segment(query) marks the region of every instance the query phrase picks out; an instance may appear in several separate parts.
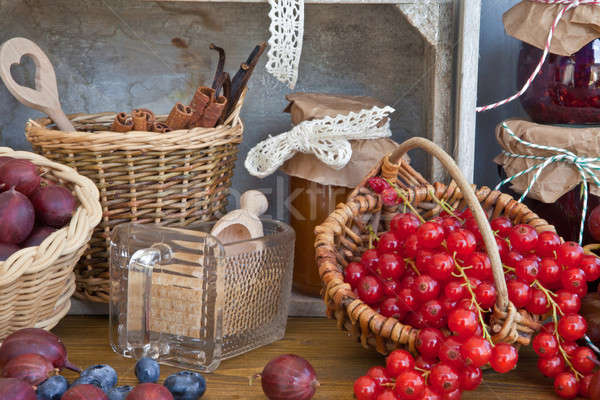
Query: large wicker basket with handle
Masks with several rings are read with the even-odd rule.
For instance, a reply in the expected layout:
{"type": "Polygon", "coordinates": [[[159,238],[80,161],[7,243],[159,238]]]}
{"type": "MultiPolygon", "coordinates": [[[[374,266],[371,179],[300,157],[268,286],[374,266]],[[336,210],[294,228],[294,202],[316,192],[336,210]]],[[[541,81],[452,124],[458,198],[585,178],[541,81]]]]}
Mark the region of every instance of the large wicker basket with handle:
{"type": "Polygon", "coordinates": [[[38,246],[24,248],[14,253],[5,261],[0,263],[0,340],[16,330],[27,327],[37,327],[51,330],[70,309],[70,298],[75,290],[75,278],[73,269],[85,250],[94,229],[101,219],[101,209],[98,189],[90,180],[78,174],[73,169],[49,160],[39,155],[23,151],[16,151],[2,146],[0,156],[6,156],[30,161],[38,166],[46,180],[57,183],[71,190],[79,203],[69,224],[50,235],[38,246]]]}
{"type": "Polygon", "coordinates": [[[381,176],[392,181],[406,193],[409,201],[425,218],[431,218],[441,211],[439,206],[434,202],[435,198],[444,200],[452,206],[459,209],[468,206],[476,219],[490,259],[497,291],[497,302],[490,319],[491,334],[494,342],[506,342],[521,345],[529,344],[532,334],[541,328],[538,318],[524,310],[517,310],[509,300],[506,283],[497,245],[487,219],[486,213],[492,218],[505,215],[515,223],[528,224],[538,231],[554,231],[554,227],[508,195],[485,187],[477,188],[468,183],[451,157],[429,140],[421,138],[412,138],[402,144],[395,152],[384,158],[349,196],[346,203],[338,205],[335,211],[316,230],[316,257],[329,316],[336,319],[339,327],[359,338],[363,346],[375,348],[379,353],[386,354],[402,345],[415,353],[415,341],[419,330],[403,323],[394,318],[387,318],[378,313],[357,297],[348,284],[344,282],[344,268],[350,261],[359,261],[369,242],[370,228],[380,232],[389,230],[390,219],[398,212],[398,206],[391,207],[383,206],[380,196],[371,190],[366,183],[370,177],[381,176]],[[448,186],[441,183],[430,184],[402,158],[405,153],[418,147],[439,159],[454,180],[448,186]]]}
{"type": "MultiPolygon", "coordinates": [[[[122,133],[108,130],[115,117],[115,113],[107,113],[88,115],[80,114],[68,116],[78,132],[67,132],[59,131],[50,126],[51,120],[46,118],[28,122],[26,126],[26,135],[36,152],[48,158],[68,165],[93,181],[99,189],[103,213],[101,222],[90,241],[90,248],[76,268],[77,282],[76,297],[91,301],[108,302],[109,296],[108,250],[110,232],[113,227],[123,222],[154,223],[170,226],[185,226],[197,221],[206,221],[215,219],[224,212],[237,155],[237,148],[242,139],[243,125],[239,117],[245,92],[224,124],[213,128],[197,128],[164,133],[133,131],[122,133]]],[[[164,122],[167,116],[156,116],[157,121],[164,122]]]]}

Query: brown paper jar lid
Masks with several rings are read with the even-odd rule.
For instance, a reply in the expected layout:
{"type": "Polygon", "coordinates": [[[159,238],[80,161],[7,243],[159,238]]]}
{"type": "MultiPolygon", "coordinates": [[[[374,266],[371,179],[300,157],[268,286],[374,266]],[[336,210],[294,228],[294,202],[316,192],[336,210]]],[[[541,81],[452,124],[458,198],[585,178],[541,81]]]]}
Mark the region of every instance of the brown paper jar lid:
{"type": "MultiPolygon", "coordinates": [[[[552,146],[570,151],[580,157],[600,157],[600,127],[571,127],[544,125],[522,120],[514,119],[505,122],[516,136],[528,142],[546,146],[552,146]]],[[[528,194],[528,197],[547,203],[552,203],[581,183],[582,179],[577,169],[573,164],[565,162],[554,162],[545,168],[528,194]]],[[[532,148],[520,143],[508,134],[500,123],[496,130],[496,136],[499,144],[505,151],[515,154],[547,157],[557,154],[556,152],[532,148]]],[[[494,160],[497,164],[501,165],[508,176],[512,176],[544,161],[539,160],[511,157],[501,153],[494,160]]],[[[521,194],[527,189],[537,170],[512,180],[511,188],[521,194]]],[[[589,186],[591,193],[595,195],[600,195],[600,189],[590,181],[589,186]]]]}
{"type": "MultiPolygon", "coordinates": [[[[504,14],[503,19],[506,33],[522,41],[544,50],[549,32],[558,14],[567,5],[563,4],[545,4],[533,1],[524,0],[513,7],[504,14]]],[[[570,56],[595,39],[600,38],[600,6],[590,5],[580,5],[568,11],[561,19],[553,35],[550,49],[551,53],[566,56],[570,56]]]]}
{"type": "MultiPolygon", "coordinates": [[[[385,137],[380,139],[356,140],[351,141],[352,149],[352,157],[344,168],[337,170],[318,160],[315,155],[311,154],[298,153],[283,165],[280,170],[289,175],[313,181],[325,185],[332,185],[352,188],[357,186],[369,171],[386,155],[392,152],[399,145],[392,140],[385,137]]],[[[296,125],[303,121],[322,118],[328,116],[345,115],[351,112],[356,112],[374,107],[384,107],[385,104],[373,98],[364,96],[357,96],[335,95],[319,93],[294,93],[285,97],[290,102],[285,111],[291,114],[292,123],[296,125]]]]}

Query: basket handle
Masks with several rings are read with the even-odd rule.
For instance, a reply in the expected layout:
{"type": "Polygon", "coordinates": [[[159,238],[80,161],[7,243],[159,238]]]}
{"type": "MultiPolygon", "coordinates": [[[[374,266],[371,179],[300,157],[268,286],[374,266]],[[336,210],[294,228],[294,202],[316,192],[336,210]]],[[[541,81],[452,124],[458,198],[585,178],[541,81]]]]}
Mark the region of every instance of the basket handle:
{"type": "Polygon", "coordinates": [[[434,143],[427,139],[419,137],[414,137],[402,143],[394,152],[389,155],[389,161],[395,164],[399,163],[404,155],[409,151],[416,148],[420,148],[438,159],[448,172],[460,189],[466,202],[475,218],[481,233],[491,264],[498,295],[496,304],[502,310],[506,310],[509,304],[507,288],[502,265],[497,244],[486,216],[481,206],[471,185],[466,179],[453,159],[447,153],[434,143]]]}

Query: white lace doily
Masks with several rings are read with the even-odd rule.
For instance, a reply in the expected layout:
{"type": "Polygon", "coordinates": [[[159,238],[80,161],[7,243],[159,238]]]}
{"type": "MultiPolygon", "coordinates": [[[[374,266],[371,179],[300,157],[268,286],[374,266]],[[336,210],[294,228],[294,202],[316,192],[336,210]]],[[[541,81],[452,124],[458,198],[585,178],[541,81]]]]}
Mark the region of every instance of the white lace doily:
{"type": "Polygon", "coordinates": [[[373,139],[391,136],[388,116],[395,111],[392,107],[386,106],[383,108],[375,107],[358,112],[302,122],[289,131],[262,141],[250,150],[245,161],[245,166],[250,174],[262,178],[271,174],[297,152],[312,153],[321,161],[335,169],[342,169],[348,162],[352,154],[352,150],[349,140],[362,139],[373,139]],[[381,122],[386,119],[385,123],[381,122]]]}
{"type": "Polygon", "coordinates": [[[269,29],[271,36],[268,41],[269,47],[267,55],[268,58],[266,66],[267,71],[277,78],[280,82],[286,83],[292,90],[297,82],[299,62],[302,50],[303,35],[304,29],[304,0],[268,0],[271,7],[269,14],[271,21],[269,29]]]}

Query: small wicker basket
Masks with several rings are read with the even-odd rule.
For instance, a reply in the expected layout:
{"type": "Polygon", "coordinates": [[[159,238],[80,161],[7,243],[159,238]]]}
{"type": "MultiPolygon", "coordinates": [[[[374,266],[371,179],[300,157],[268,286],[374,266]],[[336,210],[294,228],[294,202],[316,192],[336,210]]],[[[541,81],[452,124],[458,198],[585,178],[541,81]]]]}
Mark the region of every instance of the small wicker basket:
{"type": "MultiPolygon", "coordinates": [[[[89,249],[76,268],[77,284],[76,297],[89,301],[109,302],[108,246],[110,231],[116,225],[127,222],[154,223],[169,226],[185,226],[197,221],[216,220],[225,210],[237,154],[237,148],[242,139],[243,125],[239,117],[245,92],[224,124],[214,128],[198,128],[161,133],[133,131],[123,133],[107,131],[116,114],[106,113],[89,115],[79,114],[68,116],[78,132],[64,132],[50,128],[51,120],[47,118],[27,122],[25,134],[36,152],[48,158],[68,165],[94,182],[100,191],[100,200],[103,212],[102,220],[92,237],[89,249]]],[[[157,121],[164,122],[167,116],[157,116],[157,121]]]]}
{"type": "Polygon", "coordinates": [[[0,340],[17,330],[27,327],[50,329],[55,326],[70,308],[70,298],[75,290],[75,277],[72,270],[86,249],[94,228],[100,222],[101,214],[98,189],[90,180],[76,173],[73,169],[51,161],[41,156],[26,151],[16,151],[2,146],[0,156],[7,156],[20,159],[25,159],[37,165],[44,173],[44,178],[57,183],[71,190],[78,200],[79,204],[69,224],[53,233],[38,246],[25,248],[13,254],[5,261],[0,263],[0,340]]]}
{"type": "Polygon", "coordinates": [[[478,223],[491,262],[498,295],[490,323],[493,341],[529,345],[532,334],[541,329],[540,319],[524,310],[517,310],[508,298],[507,288],[497,246],[486,216],[486,212],[493,218],[503,215],[520,224],[528,224],[538,231],[555,231],[553,227],[509,195],[483,187],[478,188],[468,183],[451,157],[429,140],[415,137],[401,144],[395,152],[384,158],[349,196],[346,203],[338,205],[335,211],[315,230],[316,238],[315,244],[317,261],[329,317],[335,318],[340,329],[348,331],[359,339],[365,348],[374,348],[382,355],[402,346],[415,353],[415,341],[419,330],[404,324],[394,318],[385,318],[355,296],[349,284],[344,282],[344,268],[350,261],[359,261],[369,242],[369,226],[380,233],[389,229],[390,220],[398,211],[398,206],[391,207],[383,206],[380,197],[367,186],[367,181],[370,177],[379,176],[392,180],[408,194],[408,201],[426,218],[431,218],[441,212],[432,195],[459,209],[468,206],[478,223]],[[402,158],[405,153],[418,146],[437,158],[447,170],[454,180],[447,186],[441,183],[430,184],[402,158]]]}

